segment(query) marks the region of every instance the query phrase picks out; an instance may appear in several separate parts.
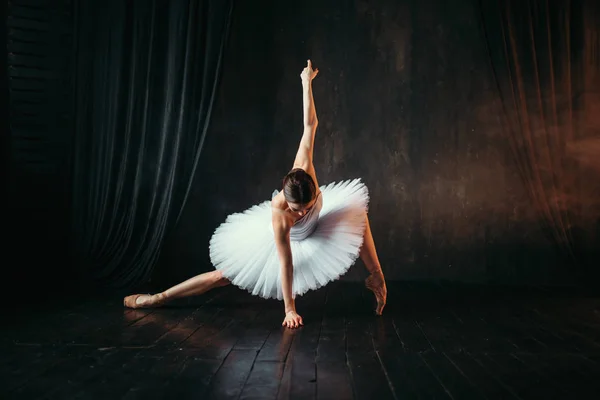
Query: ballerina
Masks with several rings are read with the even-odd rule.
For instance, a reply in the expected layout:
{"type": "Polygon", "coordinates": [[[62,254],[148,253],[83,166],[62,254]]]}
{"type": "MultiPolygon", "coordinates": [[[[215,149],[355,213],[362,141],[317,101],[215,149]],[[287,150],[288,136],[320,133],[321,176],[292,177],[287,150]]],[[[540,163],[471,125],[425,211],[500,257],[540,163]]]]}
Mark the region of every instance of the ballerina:
{"type": "Polygon", "coordinates": [[[209,245],[210,259],[216,270],[198,275],[157,294],[135,294],[124,298],[124,306],[132,308],[146,308],[160,306],[173,299],[203,294],[211,289],[233,284],[263,298],[275,298],[284,302],[285,316],[282,325],[289,328],[296,328],[304,324],[302,318],[296,311],[295,299],[309,290],[314,290],[342,276],[360,256],[369,273],[364,285],[374,293],[376,301],[375,313],[380,316],[386,304],[387,288],[374,243],[367,214],[369,197],[367,186],[358,179],[335,182],[323,187],[319,187],[313,162],[314,139],[318,124],[312,90],[312,82],[318,73],[309,60],[300,75],[303,89],[303,118],[304,129],[292,169],[284,178],[281,192],[275,191],[270,200],[254,206],[241,213],[233,213],[215,230],[209,245]]]}

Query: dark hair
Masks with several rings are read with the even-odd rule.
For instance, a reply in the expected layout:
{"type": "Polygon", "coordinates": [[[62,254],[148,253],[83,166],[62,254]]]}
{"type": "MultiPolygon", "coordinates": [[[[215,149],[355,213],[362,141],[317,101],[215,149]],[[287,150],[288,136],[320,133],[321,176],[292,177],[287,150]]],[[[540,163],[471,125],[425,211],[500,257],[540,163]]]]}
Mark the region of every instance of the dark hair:
{"type": "Polygon", "coordinates": [[[287,202],[299,204],[308,204],[316,195],[316,186],[314,181],[310,175],[307,172],[300,168],[296,168],[291,170],[283,179],[283,194],[287,202]]]}

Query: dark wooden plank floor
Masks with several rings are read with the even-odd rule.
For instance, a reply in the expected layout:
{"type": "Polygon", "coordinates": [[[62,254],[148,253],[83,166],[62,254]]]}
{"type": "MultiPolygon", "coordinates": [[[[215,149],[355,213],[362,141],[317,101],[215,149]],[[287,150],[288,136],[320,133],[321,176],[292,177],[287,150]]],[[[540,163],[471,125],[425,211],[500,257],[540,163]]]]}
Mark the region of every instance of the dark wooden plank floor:
{"type": "Polygon", "coordinates": [[[296,331],[282,328],[282,303],[255,298],[232,286],[158,310],[124,310],[119,296],[58,303],[16,312],[4,309],[0,343],[0,399],[287,399],[599,399],[600,394],[600,297],[573,289],[523,288],[405,283],[391,283],[388,307],[383,318],[372,315],[372,295],[359,285],[336,282],[297,301],[306,326],[296,331]]]}

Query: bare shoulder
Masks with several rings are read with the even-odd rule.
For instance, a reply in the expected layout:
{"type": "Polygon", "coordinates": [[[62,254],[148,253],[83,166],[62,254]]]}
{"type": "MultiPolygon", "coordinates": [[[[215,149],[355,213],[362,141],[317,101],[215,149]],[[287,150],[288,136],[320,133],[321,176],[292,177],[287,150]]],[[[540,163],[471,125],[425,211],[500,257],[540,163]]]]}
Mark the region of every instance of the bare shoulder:
{"type": "Polygon", "coordinates": [[[282,192],[280,192],[271,200],[272,216],[273,229],[275,234],[281,234],[285,235],[290,230],[293,223],[293,219],[290,214],[286,212],[287,208],[287,202],[286,202],[282,192]]]}
{"type": "Polygon", "coordinates": [[[272,198],[271,201],[272,210],[275,212],[276,211],[285,211],[287,208],[287,203],[283,195],[283,192],[280,192],[272,198]]]}

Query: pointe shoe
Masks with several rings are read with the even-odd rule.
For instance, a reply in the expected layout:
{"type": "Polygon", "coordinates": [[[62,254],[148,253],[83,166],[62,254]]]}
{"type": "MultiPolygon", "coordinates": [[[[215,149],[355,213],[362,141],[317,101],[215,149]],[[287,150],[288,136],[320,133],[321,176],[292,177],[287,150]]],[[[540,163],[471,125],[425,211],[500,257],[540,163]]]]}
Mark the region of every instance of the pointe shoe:
{"type": "Polygon", "coordinates": [[[159,294],[155,295],[147,294],[136,294],[125,297],[123,303],[125,307],[137,309],[140,308],[151,308],[161,306],[164,302],[164,298],[159,294]]]}
{"type": "Polygon", "coordinates": [[[374,294],[376,298],[377,304],[375,312],[378,315],[382,315],[382,313],[387,301],[387,289],[384,276],[382,272],[377,272],[379,273],[371,274],[365,281],[365,285],[367,289],[371,290],[374,294]]]}

